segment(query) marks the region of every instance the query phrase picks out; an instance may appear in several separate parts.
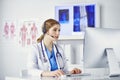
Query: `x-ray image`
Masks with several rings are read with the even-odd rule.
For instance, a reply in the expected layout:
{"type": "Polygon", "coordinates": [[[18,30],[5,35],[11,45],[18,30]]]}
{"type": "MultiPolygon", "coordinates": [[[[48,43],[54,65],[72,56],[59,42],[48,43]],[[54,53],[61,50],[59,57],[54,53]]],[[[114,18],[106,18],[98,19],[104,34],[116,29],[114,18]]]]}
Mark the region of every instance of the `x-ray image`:
{"type": "Polygon", "coordinates": [[[100,20],[99,15],[100,17],[99,12],[99,7],[95,4],[79,4],[77,5],[61,6],[56,6],[55,9],[55,19],[59,21],[61,25],[61,35],[79,35],[80,33],[85,31],[86,27],[98,27],[100,22],[98,21],[100,21],[99,18],[100,20]]]}
{"type": "Polygon", "coordinates": [[[59,22],[62,23],[68,23],[69,21],[69,9],[61,9],[63,10],[59,10],[59,22]]]}
{"type": "Polygon", "coordinates": [[[73,14],[74,12],[73,17],[74,15],[73,22],[74,20],[73,25],[73,32],[77,32],[84,31],[87,26],[90,27],[95,27],[95,11],[94,7],[96,6],[92,5],[89,5],[87,6],[73,6],[73,14]]]}

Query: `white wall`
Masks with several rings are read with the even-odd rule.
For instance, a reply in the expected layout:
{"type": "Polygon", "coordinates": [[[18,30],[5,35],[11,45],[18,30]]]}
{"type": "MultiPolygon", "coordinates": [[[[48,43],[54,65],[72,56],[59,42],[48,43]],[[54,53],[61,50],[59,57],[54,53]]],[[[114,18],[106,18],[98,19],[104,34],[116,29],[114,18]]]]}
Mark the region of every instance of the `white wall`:
{"type": "Polygon", "coordinates": [[[39,21],[40,26],[43,22],[45,20],[48,18],[54,18],[55,13],[54,10],[55,5],[70,4],[88,3],[98,3],[100,6],[100,22],[101,27],[119,28],[120,28],[120,9],[120,5],[119,7],[120,0],[0,0],[0,80],[3,80],[5,76],[19,76],[19,74],[20,70],[26,68],[26,59],[28,46],[27,48],[23,48],[19,46],[19,44],[15,41],[18,39],[11,40],[10,38],[7,42],[3,37],[2,33],[3,27],[3,23],[6,21],[15,21],[16,23],[22,20],[35,20],[39,21]]]}

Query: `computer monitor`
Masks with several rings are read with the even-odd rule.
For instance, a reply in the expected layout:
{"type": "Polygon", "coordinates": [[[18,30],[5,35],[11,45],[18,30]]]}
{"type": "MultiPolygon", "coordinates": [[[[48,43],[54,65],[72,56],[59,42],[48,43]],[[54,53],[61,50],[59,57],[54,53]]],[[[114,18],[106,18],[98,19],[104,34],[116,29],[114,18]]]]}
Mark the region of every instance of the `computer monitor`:
{"type": "Polygon", "coordinates": [[[84,68],[109,68],[110,70],[110,76],[120,75],[120,70],[119,66],[120,58],[120,29],[116,29],[104,28],[86,28],[85,35],[84,34],[83,54],[84,64],[84,68]]]}

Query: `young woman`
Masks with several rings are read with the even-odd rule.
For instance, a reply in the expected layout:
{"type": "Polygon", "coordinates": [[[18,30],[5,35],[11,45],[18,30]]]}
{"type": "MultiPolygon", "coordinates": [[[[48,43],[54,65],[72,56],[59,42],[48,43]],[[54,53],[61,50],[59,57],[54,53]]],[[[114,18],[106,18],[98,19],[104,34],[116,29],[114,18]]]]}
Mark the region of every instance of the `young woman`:
{"type": "Polygon", "coordinates": [[[60,26],[59,22],[53,19],[49,19],[45,21],[42,28],[43,35],[41,35],[40,39],[39,37],[37,41],[38,43],[34,45],[33,45],[31,50],[32,50],[28,57],[28,73],[33,76],[56,76],[58,77],[65,74],[65,73],[69,73],[74,74],[81,73],[81,70],[77,68],[72,69],[74,70],[69,71],[67,70],[66,59],[62,49],[59,45],[54,43],[54,42],[58,40],[60,33],[60,26]]]}

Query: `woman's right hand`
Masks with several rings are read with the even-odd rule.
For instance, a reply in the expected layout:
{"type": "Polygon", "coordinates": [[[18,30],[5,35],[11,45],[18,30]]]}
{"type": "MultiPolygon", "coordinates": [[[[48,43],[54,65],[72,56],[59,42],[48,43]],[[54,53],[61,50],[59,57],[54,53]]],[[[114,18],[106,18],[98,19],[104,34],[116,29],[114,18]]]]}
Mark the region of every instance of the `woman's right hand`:
{"type": "Polygon", "coordinates": [[[64,73],[62,70],[56,70],[54,71],[46,71],[41,74],[41,75],[47,77],[45,76],[50,77],[51,76],[58,77],[65,74],[64,73]]]}

